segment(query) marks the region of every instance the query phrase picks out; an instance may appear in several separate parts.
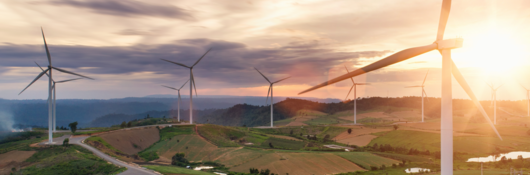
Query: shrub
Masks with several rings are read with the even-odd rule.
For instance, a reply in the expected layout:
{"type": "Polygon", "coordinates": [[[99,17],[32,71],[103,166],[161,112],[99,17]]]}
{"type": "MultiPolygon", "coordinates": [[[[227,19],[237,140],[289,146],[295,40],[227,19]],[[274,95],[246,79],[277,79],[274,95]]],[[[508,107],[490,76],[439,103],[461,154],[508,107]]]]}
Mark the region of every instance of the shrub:
{"type": "Polygon", "coordinates": [[[66,138],[63,142],[63,144],[62,145],[66,147],[69,145],[69,138],[66,138]]]}

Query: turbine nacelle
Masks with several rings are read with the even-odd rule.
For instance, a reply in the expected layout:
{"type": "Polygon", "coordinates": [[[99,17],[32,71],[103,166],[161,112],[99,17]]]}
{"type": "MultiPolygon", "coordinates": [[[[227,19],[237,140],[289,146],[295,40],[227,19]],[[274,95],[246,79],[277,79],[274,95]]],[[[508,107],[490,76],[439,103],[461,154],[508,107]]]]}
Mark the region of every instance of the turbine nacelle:
{"type": "Polygon", "coordinates": [[[434,42],[436,43],[438,48],[436,49],[441,50],[452,49],[461,48],[463,45],[463,38],[456,38],[452,39],[448,39],[434,42]]]}

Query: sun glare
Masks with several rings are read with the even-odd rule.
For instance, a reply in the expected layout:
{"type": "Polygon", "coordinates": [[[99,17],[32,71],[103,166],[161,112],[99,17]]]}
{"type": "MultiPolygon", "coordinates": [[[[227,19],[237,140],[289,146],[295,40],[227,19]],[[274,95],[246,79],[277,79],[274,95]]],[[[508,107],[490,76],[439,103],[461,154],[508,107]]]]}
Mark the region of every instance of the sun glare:
{"type": "Polygon", "coordinates": [[[524,53],[523,45],[516,39],[507,32],[491,31],[489,32],[475,35],[475,37],[464,38],[464,47],[459,51],[454,53],[455,62],[462,61],[464,67],[474,67],[482,69],[483,72],[493,74],[504,73],[518,66],[528,64],[526,56],[524,53]]]}

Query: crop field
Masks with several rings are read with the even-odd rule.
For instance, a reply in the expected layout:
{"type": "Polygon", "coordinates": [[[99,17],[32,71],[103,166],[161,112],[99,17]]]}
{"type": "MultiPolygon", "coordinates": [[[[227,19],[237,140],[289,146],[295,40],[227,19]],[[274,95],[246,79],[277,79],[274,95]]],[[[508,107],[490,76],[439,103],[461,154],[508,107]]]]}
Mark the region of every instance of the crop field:
{"type": "Polygon", "coordinates": [[[230,169],[232,171],[249,173],[249,168],[267,169],[271,170],[271,173],[280,174],[300,175],[315,174],[334,174],[344,172],[364,171],[364,169],[349,161],[348,161],[341,157],[330,153],[272,153],[270,154],[266,154],[256,159],[230,169]]]}
{"type": "Polygon", "coordinates": [[[198,132],[201,136],[206,138],[209,141],[220,147],[238,147],[239,145],[231,140],[230,138],[241,138],[245,136],[245,133],[236,129],[228,127],[216,125],[215,125],[206,124],[201,126],[197,126],[198,130],[198,132]]]}
{"type": "Polygon", "coordinates": [[[140,129],[130,129],[114,131],[98,135],[100,137],[115,148],[127,154],[132,155],[137,153],[147,148],[154,143],[158,141],[160,137],[159,132],[157,128],[142,128],[140,129]]]}
{"type": "Polygon", "coordinates": [[[273,144],[271,145],[275,148],[287,149],[294,150],[298,150],[302,149],[305,145],[305,142],[301,141],[288,140],[279,138],[271,137],[265,141],[261,143],[261,147],[264,148],[271,148],[269,144],[273,144]]]}
{"type": "Polygon", "coordinates": [[[439,151],[440,149],[440,134],[430,133],[417,131],[399,130],[391,131],[384,134],[372,140],[369,144],[370,147],[375,144],[382,145],[386,144],[390,144],[394,147],[415,148],[420,150],[439,151]]]}
{"type": "Polygon", "coordinates": [[[209,156],[211,152],[216,151],[218,147],[208,142],[196,135],[178,135],[180,136],[175,136],[169,140],[160,142],[151,147],[145,151],[156,150],[159,156],[169,159],[177,153],[185,153],[186,157],[189,161],[197,161],[208,160],[208,156],[209,156]]]}
{"type": "Polygon", "coordinates": [[[214,175],[214,173],[211,173],[202,171],[198,171],[184,168],[180,167],[172,166],[165,166],[151,165],[147,165],[143,167],[153,170],[154,170],[161,173],[165,175],[167,174],[167,175],[171,174],[172,175],[177,174],[196,175],[214,175]]]}
{"type": "Polygon", "coordinates": [[[335,153],[335,154],[352,162],[366,169],[370,169],[371,166],[378,167],[382,167],[380,166],[384,165],[388,167],[393,165],[391,164],[399,164],[400,161],[395,160],[383,157],[367,152],[342,152],[340,153],[335,153]]]}
{"type": "Polygon", "coordinates": [[[392,153],[380,152],[374,152],[373,154],[392,159],[397,160],[403,160],[415,162],[430,162],[428,161],[432,158],[428,157],[415,155],[409,155],[392,153]]]}
{"type": "MultiPolygon", "coordinates": [[[[212,159],[215,161],[220,162],[228,167],[238,167],[248,162],[251,162],[264,156],[274,153],[275,152],[271,150],[251,149],[245,148],[241,148],[239,149],[234,149],[230,151],[224,153],[220,156],[218,158],[212,159]]],[[[244,172],[248,173],[249,169],[247,168],[244,172]]]]}
{"type": "Polygon", "coordinates": [[[363,135],[359,136],[351,137],[339,140],[336,141],[339,143],[341,143],[349,145],[364,146],[368,145],[373,139],[377,138],[377,136],[371,135],[363,135]]]}

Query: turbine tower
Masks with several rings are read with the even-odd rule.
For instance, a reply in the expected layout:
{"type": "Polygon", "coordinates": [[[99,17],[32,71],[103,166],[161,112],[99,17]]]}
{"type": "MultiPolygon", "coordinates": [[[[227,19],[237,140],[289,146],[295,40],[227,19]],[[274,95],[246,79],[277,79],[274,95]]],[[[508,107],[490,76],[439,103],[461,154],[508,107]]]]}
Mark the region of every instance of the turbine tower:
{"type": "Polygon", "coordinates": [[[529,116],[530,118],[530,90],[521,85],[521,87],[522,87],[526,90],[527,106],[527,116],[529,116]]]}
{"type": "MultiPolygon", "coordinates": [[[[354,92],[354,124],[358,124],[356,122],[356,98],[357,100],[356,91],[356,86],[359,85],[370,85],[367,83],[355,83],[352,77],[350,77],[351,80],[353,84],[345,99],[346,100],[353,88],[354,92]]],[[[346,72],[347,71],[349,74],[349,71],[345,65],[346,72]]]]}
{"type": "Polygon", "coordinates": [[[52,83],[53,79],[52,74],[52,70],[54,69],[60,72],[61,72],[85,78],[94,80],[95,79],[85,76],[72,72],[52,66],[51,56],[48,48],[44,34],[43,30],[41,27],[41,32],[43,37],[44,45],[49,64],[46,70],[44,70],[39,74],[37,76],[34,80],[19,93],[19,95],[25,91],[28,88],[36,81],[41,78],[44,74],[47,74],[49,78],[48,89],[48,119],[49,139],[48,143],[51,144],[52,142],[53,137],[52,133],[53,129],[52,130],[53,124],[53,112],[52,83]]]}
{"type": "Polygon", "coordinates": [[[193,102],[192,100],[193,90],[195,90],[196,97],[197,95],[196,88],[193,74],[192,69],[193,71],[194,66],[198,64],[211,49],[212,48],[210,48],[191,66],[187,66],[183,64],[171,61],[164,59],[161,60],[178,65],[189,69],[190,71],[190,97],[189,95],[190,103],[190,111],[189,109],[190,114],[189,119],[190,117],[190,124],[193,124],[193,102]]]}
{"type": "Polygon", "coordinates": [[[266,80],[267,81],[270,83],[269,87],[266,101],[268,105],[268,100],[269,94],[270,92],[271,98],[271,129],[273,126],[273,102],[274,104],[273,99],[273,84],[280,82],[286,79],[291,78],[289,77],[283,79],[277,80],[279,81],[272,82],[263,74],[256,68],[254,67],[255,70],[263,76],[266,80]]]}
{"type": "Polygon", "coordinates": [[[180,102],[181,100],[180,91],[189,80],[189,79],[178,89],[171,87],[163,85],[162,86],[170,89],[177,90],[178,92],[178,102],[177,106],[178,110],[178,122],[180,122],[180,102]]]}
{"type": "Polygon", "coordinates": [[[407,49],[400,51],[373,63],[349,73],[330,80],[303,91],[298,94],[303,94],[328,85],[375,70],[400,62],[425,53],[435,50],[438,50],[442,56],[442,68],[441,117],[441,174],[448,175],[453,175],[453,122],[452,99],[452,80],[451,73],[460,85],[472,100],[496,134],[502,140],[500,135],[491,121],[469,86],[451,58],[451,50],[462,47],[463,39],[459,38],[443,40],[443,37],[451,5],[451,0],[443,0],[437,35],[435,42],[431,44],[407,49]]]}
{"type": "Polygon", "coordinates": [[[424,94],[426,98],[427,95],[424,89],[424,84],[426,80],[428,73],[429,72],[427,72],[423,82],[422,85],[414,86],[409,86],[406,88],[421,87],[422,89],[422,97],[421,95],[422,99],[422,122],[424,122],[424,94]]]}
{"type": "Polygon", "coordinates": [[[492,96],[491,105],[493,106],[494,110],[494,122],[495,126],[497,123],[496,120],[497,122],[496,117],[496,92],[498,89],[499,88],[503,85],[502,84],[496,88],[494,88],[493,84],[489,84],[487,85],[491,88],[492,92],[492,96]]]}

